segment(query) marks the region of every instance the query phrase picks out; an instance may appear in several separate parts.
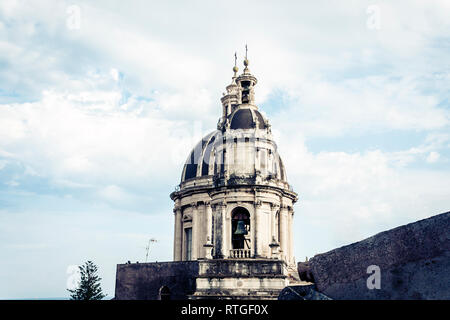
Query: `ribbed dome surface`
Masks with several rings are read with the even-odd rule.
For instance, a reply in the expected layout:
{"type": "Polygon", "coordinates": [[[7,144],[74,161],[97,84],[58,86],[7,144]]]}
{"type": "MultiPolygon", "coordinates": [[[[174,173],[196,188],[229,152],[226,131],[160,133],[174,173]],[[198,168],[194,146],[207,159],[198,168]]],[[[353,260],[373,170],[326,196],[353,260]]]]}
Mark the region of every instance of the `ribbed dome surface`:
{"type": "Polygon", "coordinates": [[[231,122],[230,129],[248,129],[255,128],[258,121],[258,129],[264,129],[264,119],[260,112],[256,110],[253,110],[249,108],[243,108],[235,111],[231,116],[231,122]]]}
{"type": "Polygon", "coordinates": [[[271,141],[265,141],[262,146],[256,146],[256,140],[260,145],[263,140],[261,138],[236,136],[232,135],[222,135],[222,131],[216,130],[205,136],[194,148],[189,155],[182,172],[181,182],[196,178],[206,177],[227,172],[231,175],[246,177],[253,176],[258,169],[262,176],[267,176],[287,182],[284,166],[282,161],[276,149],[276,145],[271,141]]]}

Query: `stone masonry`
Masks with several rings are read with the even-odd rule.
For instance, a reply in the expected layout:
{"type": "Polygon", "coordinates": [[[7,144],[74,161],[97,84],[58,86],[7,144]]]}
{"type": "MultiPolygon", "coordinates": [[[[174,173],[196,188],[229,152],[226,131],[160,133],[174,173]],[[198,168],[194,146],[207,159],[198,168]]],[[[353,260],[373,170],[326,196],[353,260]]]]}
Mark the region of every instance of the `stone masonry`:
{"type": "Polygon", "coordinates": [[[302,262],[298,264],[300,277],[305,280],[314,281],[317,289],[332,299],[450,299],[450,211],[425,219],[386,231],[361,241],[315,256],[306,263],[302,262]],[[371,264],[380,267],[381,280],[380,289],[368,289],[367,280],[372,273],[367,273],[367,269],[371,264]]]}

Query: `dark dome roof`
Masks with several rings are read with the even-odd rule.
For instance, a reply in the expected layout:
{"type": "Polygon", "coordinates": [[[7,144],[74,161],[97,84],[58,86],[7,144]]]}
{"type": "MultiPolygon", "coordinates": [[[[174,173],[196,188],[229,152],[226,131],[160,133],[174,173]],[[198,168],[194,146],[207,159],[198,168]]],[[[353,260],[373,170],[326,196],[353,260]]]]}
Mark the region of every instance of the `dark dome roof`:
{"type": "Polygon", "coordinates": [[[258,129],[265,129],[265,124],[264,119],[260,112],[256,110],[253,110],[249,108],[243,108],[235,111],[231,116],[231,120],[230,129],[248,129],[255,128],[256,122],[256,118],[258,121],[258,129]]]}
{"type": "MultiPolygon", "coordinates": [[[[216,130],[205,136],[194,148],[189,155],[182,171],[181,182],[191,179],[204,177],[224,172],[224,154],[222,147],[225,142],[224,137],[220,131],[216,130]]],[[[265,151],[261,150],[265,154],[273,154],[273,165],[269,168],[269,174],[283,181],[287,182],[285,169],[282,161],[275,147],[265,151]]],[[[254,145],[246,137],[232,139],[240,143],[251,143],[250,145],[254,145]]],[[[262,167],[266,165],[264,157],[260,157],[259,161],[262,161],[259,166],[262,167]]],[[[252,173],[254,169],[254,163],[250,168],[248,173],[252,173]]],[[[238,163],[238,159],[234,159],[233,162],[238,163]]],[[[238,152],[235,156],[241,156],[238,152]]],[[[230,156],[234,153],[231,151],[230,156]]],[[[252,161],[256,160],[254,157],[252,161]]]]}
{"type": "Polygon", "coordinates": [[[182,177],[182,181],[193,178],[197,177],[197,172],[198,166],[202,165],[201,172],[201,176],[208,175],[209,167],[209,159],[205,162],[204,155],[208,155],[211,153],[216,134],[218,134],[218,131],[213,131],[202,139],[194,148],[191,152],[186,162],[182,177]],[[202,152],[206,149],[206,152],[202,152]]]}

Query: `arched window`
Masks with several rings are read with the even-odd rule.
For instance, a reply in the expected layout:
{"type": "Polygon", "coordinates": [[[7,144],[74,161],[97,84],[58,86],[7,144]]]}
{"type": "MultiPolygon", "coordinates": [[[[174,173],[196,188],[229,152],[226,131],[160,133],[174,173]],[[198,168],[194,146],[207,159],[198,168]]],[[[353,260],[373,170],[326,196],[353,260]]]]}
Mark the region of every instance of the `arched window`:
{"type": "Polygon", "coordinates": [[[238,207],[233,210],[232,215],[232,226],[231,230],[232,234],[232,245],[233,249],[250,249],[250,241],[249,237],[250,227],[250,215],[246,208],[238,207]]]}
{"type": "Polygon", "coordinates": [[[170,300],[171,294],[170,289],[166,286],[162,286],[159,291],[159,296],[160,300],[170,300]]]}

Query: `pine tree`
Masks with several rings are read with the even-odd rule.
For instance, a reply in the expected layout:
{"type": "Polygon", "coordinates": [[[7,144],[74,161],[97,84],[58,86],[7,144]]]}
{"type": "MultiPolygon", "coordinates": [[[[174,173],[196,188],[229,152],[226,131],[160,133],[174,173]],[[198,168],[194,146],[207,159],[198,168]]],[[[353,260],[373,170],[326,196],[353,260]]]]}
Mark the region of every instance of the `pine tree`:
{"type": "Polygon", "coordinates": [[[80,281],[78,287],[72,290],[70,289],[66,289],[71,293],[70,298],[72,300],[99,300],[103,299],[106,295],[102,291],[100,284],[101,279],[97,274],[97,267],[92,261],[88,261],[83,265],[79,266],[80,274],[80,281]]]}

